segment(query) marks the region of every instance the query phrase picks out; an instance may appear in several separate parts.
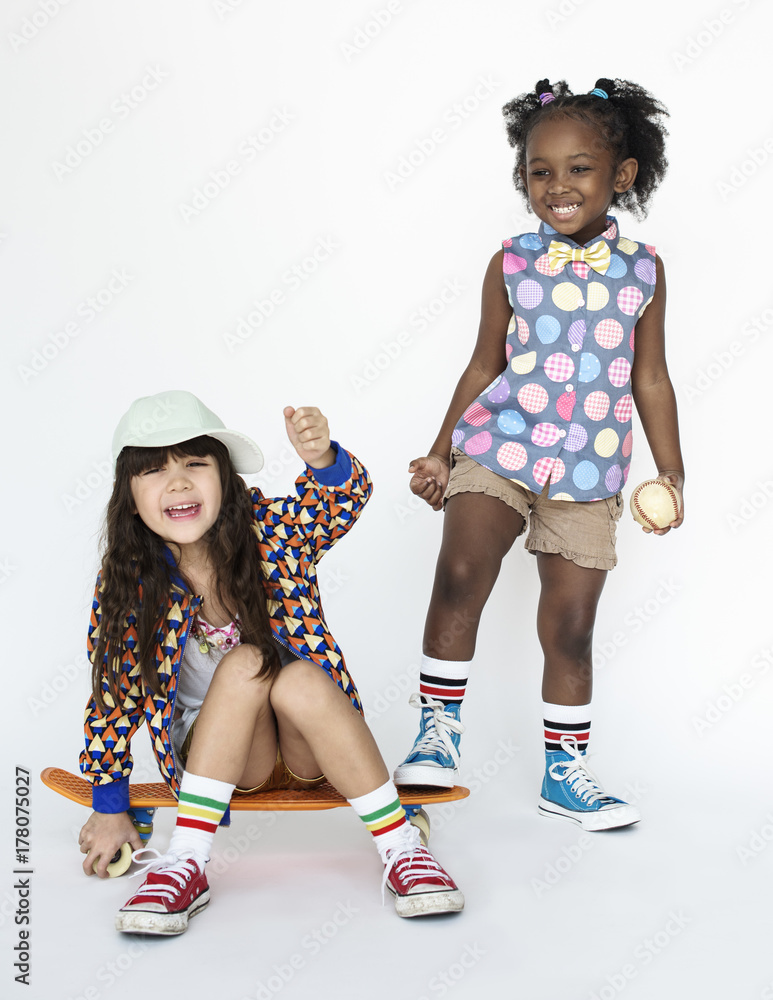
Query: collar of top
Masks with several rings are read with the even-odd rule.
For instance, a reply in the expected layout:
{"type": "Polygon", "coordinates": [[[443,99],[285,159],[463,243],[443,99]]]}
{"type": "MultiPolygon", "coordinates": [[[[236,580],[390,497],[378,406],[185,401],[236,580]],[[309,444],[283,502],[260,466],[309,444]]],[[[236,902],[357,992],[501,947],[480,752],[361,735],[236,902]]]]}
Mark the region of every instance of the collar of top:
{"type": "MultiPolygon", "coordinates": [[[[619,232],[616,217],[607,215],[607,227],[602,234],[589,240],[584,246],[590,246],[601,240],[607,243],[611,252],[614,252],[619,240],[619,232]]],[[[539,227],[538,234],[543,245],[547,248],[552,241],[564,242],[575,249],[583,246],[574,241],[571,237],[560,234],[552,227],[543,221],[539,227]]]]}

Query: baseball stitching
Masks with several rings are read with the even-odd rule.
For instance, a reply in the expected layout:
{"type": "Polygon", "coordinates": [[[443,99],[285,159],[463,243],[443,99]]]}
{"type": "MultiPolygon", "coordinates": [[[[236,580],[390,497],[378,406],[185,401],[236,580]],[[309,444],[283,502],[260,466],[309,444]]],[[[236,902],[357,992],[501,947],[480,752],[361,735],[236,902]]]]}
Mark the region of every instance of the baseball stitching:
{"type": "Polygon", "coordinates": [[[646,524],[654,530],[659,528],[660,526],[650,519],[640,505],[638,500],[639,492],[645,487],[654,484],[666,487],[670,494],[674,509],[674,517],[678,517],[679,513],[678,503],[675,490],[671,484],[660,480],[649,480],[640,484],[636,489],[633,499],[634,506],[639,514],[646,524]]]}

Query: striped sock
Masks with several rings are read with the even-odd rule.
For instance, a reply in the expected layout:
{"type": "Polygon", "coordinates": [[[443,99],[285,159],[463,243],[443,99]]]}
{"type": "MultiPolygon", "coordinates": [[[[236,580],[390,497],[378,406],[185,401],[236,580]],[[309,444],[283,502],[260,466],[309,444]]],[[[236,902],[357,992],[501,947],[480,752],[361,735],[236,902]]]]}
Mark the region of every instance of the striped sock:
{"type": "Polygon", "coordinates": [[[465,695],[469,669],[471,661],[447,661],[435,659],[422,653],[420,665],[420,693],[444,704],[453,703],[461,703],[465,695]]]}
{"type": "Polygon", "coordinates": [[[404,842],[407,824],[407,819],[394,784],[391,778],[382,786],[367,794],[347,800],[363,821],[374,838],[375,844],[382,858],[388,849],[398,847],[404,842]]]}
{"type": "Polygon", "coordinates": [[[192,853],[200,864],[209,860],[209,853],[216,830],[228,806],[235,786],[221,781],[196,775],[186,770],[183,776],[179,796],[177,820],[168,851],[183,855],[192,853]]]}
{"type": "Polygon", "coordinates": [[[564,706],[543,702],[544,737],[546,753],[552,753],[561,750],[560,740],[562,736],[568,736],[576,740],[579,750],[585,751],[589,742],[591,708],[590,704],[578,706],[564,706]]]}

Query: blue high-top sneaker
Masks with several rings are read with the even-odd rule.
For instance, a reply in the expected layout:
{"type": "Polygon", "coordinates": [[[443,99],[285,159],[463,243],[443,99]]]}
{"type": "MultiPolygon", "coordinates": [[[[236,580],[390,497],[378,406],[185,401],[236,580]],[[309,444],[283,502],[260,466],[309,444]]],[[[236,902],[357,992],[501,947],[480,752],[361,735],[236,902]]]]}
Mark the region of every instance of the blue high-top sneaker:
{"type": "Polygon", "coordinates": [[[460,704],[444,704],[425,695],[416,693],[411,695],[409,702],[411,706],[422,710],[419,734],[412,749],[402,764],[397,767],[394,773],[395,784],[449,788],[455,785],[458,777],[460,736],[465,730],[460,721],[460,704]]]}
{"type": "Polygon", "coordinates": [[[584,830],[597,831],[627,826],[640,821],[639,808],[606,794],[587,765],[585,752],[578,750],[576,741],[571,737],[561,736],[562,751],[546,753],[546,769],[539,806],[540,815],[562,817],[580,823],[584,830]]]}

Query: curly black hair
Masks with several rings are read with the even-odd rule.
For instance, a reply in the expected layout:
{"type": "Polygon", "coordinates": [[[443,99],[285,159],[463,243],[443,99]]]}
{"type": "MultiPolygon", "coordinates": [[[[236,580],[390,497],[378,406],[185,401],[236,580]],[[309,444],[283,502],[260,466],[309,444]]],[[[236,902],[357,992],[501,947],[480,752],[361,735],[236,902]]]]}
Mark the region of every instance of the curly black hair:
{"type": "Polygon", "coordinates": [[[525,152],[529,137],[535,126],[556,116],[564,116],[581,122],[593,128],[619,163],[631,156],[638,161],[638,172],[633,185],[628,191],[614,194],[612,205],[629,211],[638,218],[645,216],[651,196],[662,180],[668,165],[665,153],[665,138],[668,134],[662,120],[669,115],[667,109],[648,92],[630,81],[600,78],[593,89],[603,91],[606,97],[596,93],[572,94],[564,79],[553,85],[546,79],[538,81],[533,92],[520,95],[504,105],[503,110],[509,144],[518,151],[513,176],[515,186],[528,202],[528,195],[520,176],[521,167],[525,166],[525,152]]]}

